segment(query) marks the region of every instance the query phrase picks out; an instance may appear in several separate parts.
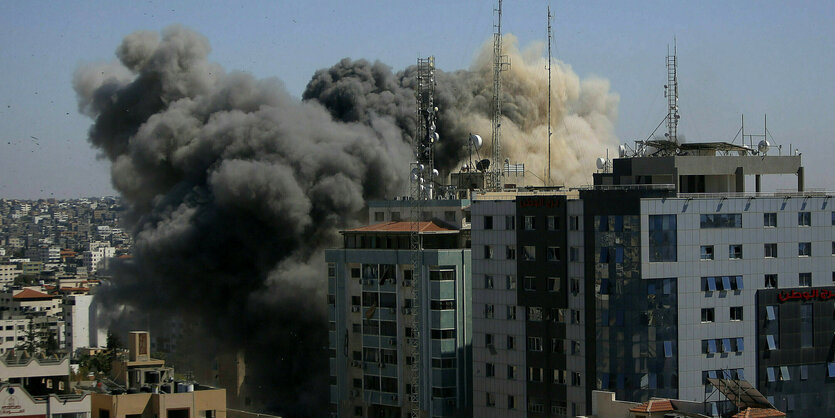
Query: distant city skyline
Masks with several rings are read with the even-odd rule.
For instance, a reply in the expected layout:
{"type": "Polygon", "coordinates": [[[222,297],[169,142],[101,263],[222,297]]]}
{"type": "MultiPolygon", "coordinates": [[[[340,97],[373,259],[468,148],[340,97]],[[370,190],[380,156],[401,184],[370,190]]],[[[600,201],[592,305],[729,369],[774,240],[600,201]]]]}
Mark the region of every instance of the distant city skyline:
{"type": "MultiPolygon", "coordinates": [[[[477,51],[492,37],[495,1],[359,2],[312,1],[301,3],[258,2],[253,4],[178,2],[133,4],[125,2],[57,3],[37,2],[0,2],[0,70],[5,77],[0,89],[0,198],[67,198],[116,194],[110,184],[109,163],[98,159],[85,138],[92,121],[78,112],[71,80],[79,65],[112,60],[123,37],[137,30],[156,30],[179,23],[206,35],[214,49],[209,58],[229,71],[242,70],[259,78],[278,77],[290,93],[298,98],[313,73],[344,58],[378,60],[398,71],[414,63],[419,56],[435,55],[438,67],[446,71],[468,68],[477,51]]],[[[666,78],[664,58],[668,44],[678,39],[681,122],[679,131],[687,141],[732,141],[740,128],[740,116],[746,114],[746,132],[761,132],[763,115],[768,113],[770,133],[786,154],[790,146],[803,151],[807,188],[831,189],[833,149],[829,146],[828,100],[835,92],[831,77],[835,56],[828,43],[835,33],[831,23],[835,10],[831,2],[706,2],[694,3],[642,2],[636,5],[616,2],[594,3],[526,2],[504,1],[503,31],[517,36],[521,47],[546,40],[545,7],[550,3],[554,17],[554,57],[572,66],[580,77],[597,76],[610,80],[612,90],[620,95],[619,118],[614,129],[621,143],[646,138],[666,114],[662,88],[666,78]]],[[[776,182],[794,184],[793,177],[776,182]]]]}

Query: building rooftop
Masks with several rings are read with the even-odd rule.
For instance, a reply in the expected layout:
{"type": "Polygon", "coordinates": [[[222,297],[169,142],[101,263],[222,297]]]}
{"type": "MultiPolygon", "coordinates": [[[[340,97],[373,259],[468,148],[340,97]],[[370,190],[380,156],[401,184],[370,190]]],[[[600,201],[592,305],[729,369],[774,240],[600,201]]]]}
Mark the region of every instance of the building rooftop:
{"type": "Polygon", "coordinates": [[[664,412],[670,412],[676,410],[669,399],[652,399],[647,401],[636,407],[630,409],[631,412],[643,413],[664,412]]]}
{"type": "Polygon", "coordinates": [[[732,416],[735,418],[749,418],[772,417],[782,417],[786,416],[786,414],[778,410],[771,408],[747,408],[732,416]]]}
{"type": "Polygon", "coordinates": [[[25,300],[42,300],[51,299],[55,298],[55,296],[40,292],[32,289],[26,288],[13,296],[13,299],[18,301],[25,300]]]}
{"type": "MultiPolygon", "coordinates": [[[[354,233],[358,232],[371,233],[385,233],[398,232],[409,233],[413,231],[414,227],[414,222],[406,221],[390,221],[366,226],[342,231],[344,233],[354,233]]],[[[456,233],[460,231],[445,227],[438,224],[433,221],[418,222],[419,232],[423,234],[430,233],[456,233]]]]}

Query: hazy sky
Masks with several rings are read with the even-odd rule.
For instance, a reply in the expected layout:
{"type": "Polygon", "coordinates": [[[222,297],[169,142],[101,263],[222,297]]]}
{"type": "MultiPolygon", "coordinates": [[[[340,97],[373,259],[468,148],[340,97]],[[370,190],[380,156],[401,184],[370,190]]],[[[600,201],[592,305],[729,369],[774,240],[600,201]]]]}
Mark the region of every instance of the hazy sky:
{"type": "MultiPolygon", "coordinates": [[[[437,66],[444,70],[467,69],[478,48],[492,37],[495,1],[400,1],[327,1],[201,2],[157,1],[133,2],[98,1],[60,2],[6,0],[0,4],[0,198],[70,197],[112,194],[107,163],[98,159],[85,138],[91,121],[78,113],[71,82],[74,70],[84,63],[115,60],[114,52],[124,36],[136,30],[158,30],[178,22],[207,36],[213,49],[210,59],[230,70],[243,70],[261,77],[279,77],[293,95],[300,96],[312,73],[345,57],[379,60],[397,70],[413,64],[419,56],[435,55],[437,66]]],[[[622,143],[646,138],[666,114],[663,85],[666,81],[665,56],[674,36],[678,43],[681,121],[679,129],[687,141],[731,141],[739,130],[741,114],[746,114],[746,131],[762,131],[763,114],[768,114],[769,130],[786,154],[790,145],[803,151],[807,188],[833,189],[831,101],[835,93],[835,49],[830,45],[834,37],[835,1],[783,1],[613,2],[505,0],[503,32],[516,34],[522,46],[546,40],[545,6],[552,4],[555,57],[572,66],[581,77],[595,75],[608,79],[621,100],[616,132],[622,143]]],[[[782,177],[779,182],[793,185],[795,179],[782,177]]]]}

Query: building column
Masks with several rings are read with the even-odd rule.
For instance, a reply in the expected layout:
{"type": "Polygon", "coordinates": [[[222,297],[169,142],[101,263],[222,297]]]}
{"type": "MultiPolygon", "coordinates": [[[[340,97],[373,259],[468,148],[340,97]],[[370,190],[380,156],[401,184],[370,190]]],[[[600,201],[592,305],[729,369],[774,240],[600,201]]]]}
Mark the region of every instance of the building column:
{"type": "Polygon", "coordinates": [[[799,192],[803,192],[804,190],[804,167],[800,166],[802,167],[799,167],[797,172],[798,180],[797,191],[799,192]]]}
{"type": "Polygon", "coordinates": [[[735,173],[735,191],[736,193],[740,193],[744,192],[744,175],[743,168],[741,167],[737,167],[735,173]]]}

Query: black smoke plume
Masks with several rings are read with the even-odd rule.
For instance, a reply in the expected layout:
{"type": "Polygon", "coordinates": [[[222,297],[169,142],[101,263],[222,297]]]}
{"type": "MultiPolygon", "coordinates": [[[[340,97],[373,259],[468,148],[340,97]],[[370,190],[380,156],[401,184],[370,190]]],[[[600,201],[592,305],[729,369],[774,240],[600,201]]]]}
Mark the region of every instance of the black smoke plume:
{"type": "MultiPolygon", "coordinates": [[[[414,67],[394,73],[385,64],[345,59],[330,68],[315,72],[300,101],[290,96],[278,79],[258,80],[247,74],[226,71],[206,59],[211,49],[205,37],[177,25],[157,33],[140,31],[126,37],[116,51],[117,63],[84,66],[73,77],[81,111],[94,119],[88,139],[111,164],[112,182],[124,199],[135,235],[133,260],[116,264],[113,283],[100,296],[113,307],[128,306],[146,318],[181,318],[192,340],[179,343],[210,364],[214,351],[246,353],[248,386],[255,390],[253,404],[286,416],[325,416],[327,403],[327,329],[323,249],[340,245],[337,230],[365,220],[366,201],[403,195],[411,157],[410,144],[415,128],[414,67]]],[[[489,144],[492,77],[489,46],[484,48],[469,70],[437,74],[438,127],[441,140],[436,149],[438,167],[447,173],[463,164],[469,132],[481,133],[489,144]]],[[[564,64],[551,94],[556,103],[552,123],[565,126],[566,136],[554,131],[563,148],[587,151],[562,154],[564,179],[579,172],[591,173],[595,156],[581,153],[611,144],[617,97],[609,93],[606,82],[583,82],[564,64]]],[[[544,141],[529,139],[544,136],[543,60],[536,50],[519,53],[511,36],[506,41],[516,69],[505,75],[505,148],[513,159],[543,160],[544,141]]],[[[489,156],[489,145],[480,152],[489,156]]]]}

